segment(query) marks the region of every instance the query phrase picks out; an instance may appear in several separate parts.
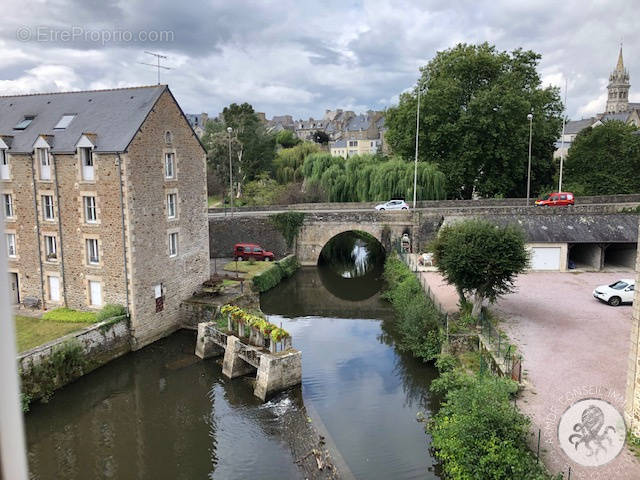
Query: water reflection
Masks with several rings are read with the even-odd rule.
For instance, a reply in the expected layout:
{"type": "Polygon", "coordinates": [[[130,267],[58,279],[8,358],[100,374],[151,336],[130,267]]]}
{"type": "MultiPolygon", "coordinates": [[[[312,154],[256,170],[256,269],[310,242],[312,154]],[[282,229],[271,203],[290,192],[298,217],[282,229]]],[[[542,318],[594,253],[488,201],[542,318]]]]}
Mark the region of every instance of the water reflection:
{"type": "Polygon", "coordinates": [[[327,266],[339,276],[348,279],[363,277],[382,268],[385,256],[384,248],[374,237],[364,232],[356,231],[348,231],[335,236],[324,246],[320,254],[318,264],[320,266],[327,266]]]}

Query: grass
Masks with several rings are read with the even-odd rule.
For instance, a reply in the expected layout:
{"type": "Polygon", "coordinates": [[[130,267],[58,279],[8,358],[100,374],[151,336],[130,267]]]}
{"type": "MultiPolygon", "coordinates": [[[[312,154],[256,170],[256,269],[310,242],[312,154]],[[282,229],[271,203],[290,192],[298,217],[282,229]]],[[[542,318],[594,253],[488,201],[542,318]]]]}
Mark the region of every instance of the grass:
{"type": "MultiPolygon", "coordinates": [[[[238,261],[237,266],[238,272],[246,274],[245,278],[250,279],[254,277],[254,276],[263,272],[271,266],[272,266],[273,262],[257,261],[252,264],[248,261],[238,261]]],[[[234,272],[236,271],[236,263],[237,262],[233,261],[226,264],[223,268],[225,271],[234,272]]]]}
{"type": "Polygon", "coordinates": [[[17,341],[18,352],[22,352],[43,344],[70,333],[84,328],[86,325],[76,323],[58,322],[23,316],[15,316],[15,321],[17,341]]]}
{"type": "Polygon", "coordinates": [[[235,280],[223,279],[223,283],[222,283],[224,287],[231,286],[235,286],[239,284],[240,282],[235,280]]]}
{"type": "Polygon", "coordinates": [[[208,199],[208,207],[213,208],[222,206],[222,201],[220,197],[218,196],[209,196],[208,199]]]}

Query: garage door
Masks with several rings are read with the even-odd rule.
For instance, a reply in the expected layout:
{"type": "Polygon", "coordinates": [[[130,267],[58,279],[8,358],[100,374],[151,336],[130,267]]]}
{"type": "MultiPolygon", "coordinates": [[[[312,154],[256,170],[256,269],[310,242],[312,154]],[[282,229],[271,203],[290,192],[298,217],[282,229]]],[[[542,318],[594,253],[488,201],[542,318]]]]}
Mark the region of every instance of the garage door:
{"type": "Polygon", "coordinates": [[[531,259],[530,261],[532,270],[560,270],[561,262],[561,247],[531,247],[531,259]]]}

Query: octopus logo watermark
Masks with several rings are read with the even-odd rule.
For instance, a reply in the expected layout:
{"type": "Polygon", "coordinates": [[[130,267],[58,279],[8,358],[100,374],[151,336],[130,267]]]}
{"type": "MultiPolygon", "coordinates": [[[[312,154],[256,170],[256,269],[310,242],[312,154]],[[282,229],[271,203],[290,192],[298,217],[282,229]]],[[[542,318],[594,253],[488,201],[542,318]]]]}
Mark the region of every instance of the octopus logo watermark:
{"type": "Polygon", "coordinates": [[[617,457],[623,449],[626,437],[626,428],[624,420],[620,412],[612,405],[605,400],[594,398],[586,398],[573,403],[562,415],[558,424],[557,434],[559,443],[562,449],[571,460],[583,466],[597,467],[605,464],[617,457]]]}

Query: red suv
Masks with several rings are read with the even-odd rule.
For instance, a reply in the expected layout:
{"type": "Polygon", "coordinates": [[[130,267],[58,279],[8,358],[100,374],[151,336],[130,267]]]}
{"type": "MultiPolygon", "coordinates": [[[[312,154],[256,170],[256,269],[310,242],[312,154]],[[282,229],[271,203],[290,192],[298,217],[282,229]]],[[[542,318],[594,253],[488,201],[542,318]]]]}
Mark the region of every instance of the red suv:
{"type": "Polygon", "coordinates": [[[536,200],[535,205],[540,206],[559,206],[574,205],[574,197],[573,193],[567,192],[555,192],[548,195],[542,199],[536,200]]]}
{"type": "Polygon", "coordinates": [[[239,243],[234,246],[233,258],[239,261],[253,259],[257,260],[270,261],[274,260],[274,255],[272,252],[264,250],[260,245],[248,243],[239,243]]]}

